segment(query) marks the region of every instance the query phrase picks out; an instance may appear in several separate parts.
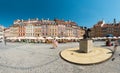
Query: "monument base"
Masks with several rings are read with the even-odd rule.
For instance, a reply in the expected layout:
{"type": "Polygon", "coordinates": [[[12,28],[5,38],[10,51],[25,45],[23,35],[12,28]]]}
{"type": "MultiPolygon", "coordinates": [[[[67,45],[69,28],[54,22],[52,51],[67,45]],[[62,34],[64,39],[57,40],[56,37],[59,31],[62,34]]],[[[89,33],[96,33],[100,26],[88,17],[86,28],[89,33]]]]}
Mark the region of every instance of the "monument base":
{"type": "Polygon", "coordinates": [[[93,45],[93,40],[91,39],[82,39],[81,41],[80,39],[79,45],[80,43],[79,48],[79,52],[83,53],[87,53],[92,51],[93,45]]]}
{"type": "Polygon", "coordinates": [[[78,48],[69,48],[62,51],[61,51],[60,55],[63,59],[67,61],[75,64],[90,65],[101,63],[106,61],[112,57],[113,55],[113,54],[109,52],[113,52],[109,49],[108,49],[100,47],[98,48],[99,47],[94,47],[93,45],[93,48],[91,52],[87,53],[82,53],[76,52],[80,49],[78,48]]]}

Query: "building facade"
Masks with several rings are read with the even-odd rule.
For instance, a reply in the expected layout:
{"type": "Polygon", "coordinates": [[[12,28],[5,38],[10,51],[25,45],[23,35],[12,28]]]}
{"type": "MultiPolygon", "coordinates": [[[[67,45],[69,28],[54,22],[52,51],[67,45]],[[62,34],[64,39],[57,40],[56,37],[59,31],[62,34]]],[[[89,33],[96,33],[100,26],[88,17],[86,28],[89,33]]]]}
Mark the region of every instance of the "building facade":
{"type": "Polygon", "coordinates": [[[105,21],[99,21],[98,23],[94,25],[91,29],[92,31],[91,32],[91,36],[94,37],[106,37],[106,35],[111,34],[112,34],[112,35],[117,37],[120,36],[120,23],[112,22],[114,23],[105,23],[105,21]]]}
{"type": "Polygon", "coordinates": [[[4,26],[0,26],[0,40],[1,42],[4,37],[4,26]]]}
{"type": "Polygon", "coordinates": [[[48,20],[50,19],[44,20],[45,19],[38,20],[38,18],[36,19],[20,20],[19,19],[14,21],[12,26],[10,27],[8,28],[10,29],[6,29],[6,34],[8,33],[9,35],[7,36],[12,37],[18,37],[16,38],[24,37],[25,39],[29,39],[33,38],[34,39],[42,37],[53,37],[51,38],[57,37],[61,37],[59,38],[66,37],[72,37],[79,38],[83,37],[84,31],[83,29],[74,22],[70,21],[58,20],[60,19],[48,20]]]}

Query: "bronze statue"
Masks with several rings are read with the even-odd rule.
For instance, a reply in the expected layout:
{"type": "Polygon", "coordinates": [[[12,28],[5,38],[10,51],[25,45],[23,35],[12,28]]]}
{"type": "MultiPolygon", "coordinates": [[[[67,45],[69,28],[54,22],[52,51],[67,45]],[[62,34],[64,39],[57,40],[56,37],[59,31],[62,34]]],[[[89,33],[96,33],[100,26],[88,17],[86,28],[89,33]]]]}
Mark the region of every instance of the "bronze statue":
{"type": "Polygon", "coordinates": [[[89,39],[90,38],[90,34],[89,34],[91,31],[92,30],[86,27],[84,27],[85,31],[85,34],[83,35],[83,39],[89,39]]]}

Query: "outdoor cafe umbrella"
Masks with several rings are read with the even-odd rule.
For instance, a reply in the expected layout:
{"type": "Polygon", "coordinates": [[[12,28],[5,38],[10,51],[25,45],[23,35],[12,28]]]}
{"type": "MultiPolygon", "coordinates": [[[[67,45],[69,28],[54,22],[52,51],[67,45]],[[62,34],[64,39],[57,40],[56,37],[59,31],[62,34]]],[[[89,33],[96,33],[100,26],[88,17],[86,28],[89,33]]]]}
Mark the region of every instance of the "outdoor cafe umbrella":
{"type": "Polygon", "coordinates": [[[114,37],[113,34],[107,34],[106,37],[109,38],[113,38],[114,37]]]}
{"type": "Polygon", "coordinates": [[[106,37],[113,37],[113,34],[107,34],[106,37]]]}

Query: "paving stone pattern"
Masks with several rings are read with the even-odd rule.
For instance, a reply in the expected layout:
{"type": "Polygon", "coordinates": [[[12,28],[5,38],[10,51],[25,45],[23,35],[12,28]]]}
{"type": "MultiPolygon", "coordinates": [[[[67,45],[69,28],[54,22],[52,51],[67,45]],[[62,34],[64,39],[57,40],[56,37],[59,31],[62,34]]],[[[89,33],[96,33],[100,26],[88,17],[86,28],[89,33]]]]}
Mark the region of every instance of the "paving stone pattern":
{"type": "MultiPolygon", "coordinates": [[[[118,48],[115,56],[115,60],[113,61],[111,61],[111,59],[103,63],[94,65],[78,65],[72,64],[63,60],[59,55],[60,51],[64,50],[65,49],[70,48],[79,47],[79,43],[69,43],[59,44],[59,46],[55,49],[51,49],[52,45],[50,44],[46,44],[38,43],[40,44],[28,43],[7,43],[6,47],[3,43],[0,43],[0,73],[119,73],[120,71],[120,56],[118,55],[120,52],[120,45],[118,48]]],[[[107,48],[108,49],[113,49],[113,46],[109,47],[104,46],[104,43],[106,42],[96,41],[98,42],[94,42],[94,46],[103,47],[107,48]]]]}

